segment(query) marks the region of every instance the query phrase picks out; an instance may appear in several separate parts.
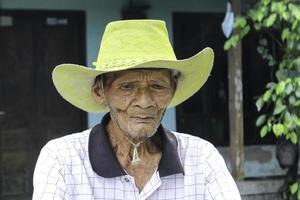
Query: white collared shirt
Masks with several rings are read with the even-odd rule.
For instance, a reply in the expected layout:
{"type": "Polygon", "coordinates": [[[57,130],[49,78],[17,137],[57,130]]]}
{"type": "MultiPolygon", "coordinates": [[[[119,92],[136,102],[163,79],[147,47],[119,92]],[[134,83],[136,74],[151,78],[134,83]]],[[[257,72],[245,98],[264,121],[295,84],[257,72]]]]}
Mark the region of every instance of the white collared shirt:
{"type": "Polygon", "coordinates": [[[50,141],[42,149],[35,168],[34,177],[34,189],[33,200],[66,199],[79,200],[122,199],[159,199],[163,200],[168,199],[190,199],[209,200],[213,199],[220,200],[240,200],[240,196],[235,183],[227,169],[223,158],[212,144],[200,138],[186,134],[174,132],[170,132],[176,139],[178,157],[180,160],[184,173],[172,172],[168,172],[168,163],[171,165],[174,158],[163,158],[168,162],[158,168],[140,193],[135,185],[134,177],[130,176],[125,173],[119,176],[109,175],[114,177],[102,177],[114,170],[114,163],[111,164],[111,170],[106,169],[95,173],[96,166],[101,168],[101,162],[96,164],[91,164],[92,154],[91,142],[97,143],[99,139],[90,138],[91,130],[87,130],[83,132],[70,135],[50,141]]]}

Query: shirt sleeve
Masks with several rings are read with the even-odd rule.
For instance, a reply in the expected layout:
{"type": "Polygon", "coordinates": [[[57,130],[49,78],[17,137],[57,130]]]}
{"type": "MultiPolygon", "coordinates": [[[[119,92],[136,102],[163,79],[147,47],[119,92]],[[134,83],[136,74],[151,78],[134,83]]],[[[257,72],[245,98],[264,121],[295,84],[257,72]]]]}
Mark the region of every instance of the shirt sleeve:
{"type": "Polygon", "coordinates": [[[211,144],[207,145],[211,147],[206,149],[210,149],[209,154],[206,160],[205,187],[205,199],[208,200],[240,200],[241,198],[237,187],[234,180],[228,170],[226,166],[225,162],[223,158],[217,150],[211,144]]]}
{"type": "Polygon", "coordinates": [[[33,196],[32,200],[47,200],[51,199],[56,200],[66,200],[70,199],[64,179],[64,174],[63,167],[57,155],[56,147],[55,142],[51,141],[43,147],[41,151],[35,167],[33,179],[33,185],[34,189],[33,196]]]}

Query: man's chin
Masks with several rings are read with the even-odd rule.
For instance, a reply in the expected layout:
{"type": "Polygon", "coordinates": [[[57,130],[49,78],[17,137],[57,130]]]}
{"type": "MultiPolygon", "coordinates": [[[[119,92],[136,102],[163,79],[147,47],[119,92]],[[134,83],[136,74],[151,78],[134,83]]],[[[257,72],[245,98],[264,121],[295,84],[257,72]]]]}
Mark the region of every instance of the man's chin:
{"type": "Polygon", "coordinates": [[[142,126],[144,127],[135,126],[134,131],[133,129],[130,135],[132,138],[136,139],[140,138],[138,139],[145,139],[150,137],[154,135],[157,129],[158,128],[153,128],[153,126],[149,127],[142,126]]]}

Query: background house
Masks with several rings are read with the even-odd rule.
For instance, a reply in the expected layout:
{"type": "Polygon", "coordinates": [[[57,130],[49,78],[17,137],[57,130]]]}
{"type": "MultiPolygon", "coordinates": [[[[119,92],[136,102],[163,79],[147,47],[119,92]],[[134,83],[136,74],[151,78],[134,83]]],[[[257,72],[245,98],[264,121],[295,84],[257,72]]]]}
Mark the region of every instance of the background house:
{"type": "MultiPolygon", "coordinates": [[[[42,146],[50,139],[88,128],[99,122],[102,116],[98,114],[82,112],[65,102],[56,92],[51,81],[51,71],[56,64],[65,63],[76,63],[92,67],[91,63],[97,58],[100,40],[106,24],[113,20],[117,20],[130,16],[145,14],[147,18],[162,19],[166,21],[170,37],[178,58],[182,59],[190,56],[207,46],[213,47],[216,54],[216,59],[213,71],[207,83],[202,90],[185,103],[175,108],[168,109],[162,123],[170,129],[194,134],[209,140],[216,145],[224,156],[229,168],[231,168],[228,151],[229,139],[228,86],[227,53],[223,51],[223,44],[226,39],[221,30],[221,24],[225,14],[226,2],[222,0],[179,0],[161,1],[155,0],[147,1],[137,0],[133,1],[123,0],[114,1],[108,0],[28,0],[24,1],[12,0],[0,0],[0,149],[1,159],[0,166],[1,176],[0,199],[30,199],[32,191],[32,174],[37,157],[42,146]]],[[[269,79],[268,75],[270,71],[256,54],[256,36],[254,33],[245,39],[243,51],[243,73],[245,149],[245,165],[244,169],[246,178],[256,178],[280,176],[284,173],[278,166],[274,153],[274,141],[271,137],[261,140],[254,125],[256,114],[254,104],[254,97],[261,94],[264,85],[269,79]]]]}

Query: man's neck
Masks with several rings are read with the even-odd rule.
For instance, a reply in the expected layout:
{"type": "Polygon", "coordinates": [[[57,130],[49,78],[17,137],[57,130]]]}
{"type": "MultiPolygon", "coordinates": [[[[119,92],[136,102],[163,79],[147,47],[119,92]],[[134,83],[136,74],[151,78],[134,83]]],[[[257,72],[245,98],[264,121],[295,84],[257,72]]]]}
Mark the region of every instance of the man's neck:
{"type": "Polygon", "coordinates": [[[126,136],[122,132],[122,131],[115,127],[112,120],[106,125],[106,130],[108,134],[110,142],[117,158],[119,162],[122,167],[127,173],[135,178],[135,183],[140,192],[144,188],[145,184],[149,181],[151,177],[154,172],[158,167],[162,154],[162,152],[158,149],[156,145],[152,143],[151,139],[149,138],[143,141],[138,148],[138,153],[141,160],[138,165],[132,165],[131,162],[132,161],[133,145],[125,138],[126,136]]]}
{"type": "Polygon", "coordinates": [[[138,150],[139,155],[142,159],[145,155],[152,154],[160,152],[159,151],[156,146],[156,145],[151,142],[150,138],[142,139],[143,138],[137,139],[128,138],[125,135],[113,121],[114,120],[110,120],[106,127],[106,130],[108,134],[110,142],[114,151],[117,156],[124,156],[128,158],[132,158],[133,148],[134,147],[132,143],[136,144],[140,143],[138,150]]]}

